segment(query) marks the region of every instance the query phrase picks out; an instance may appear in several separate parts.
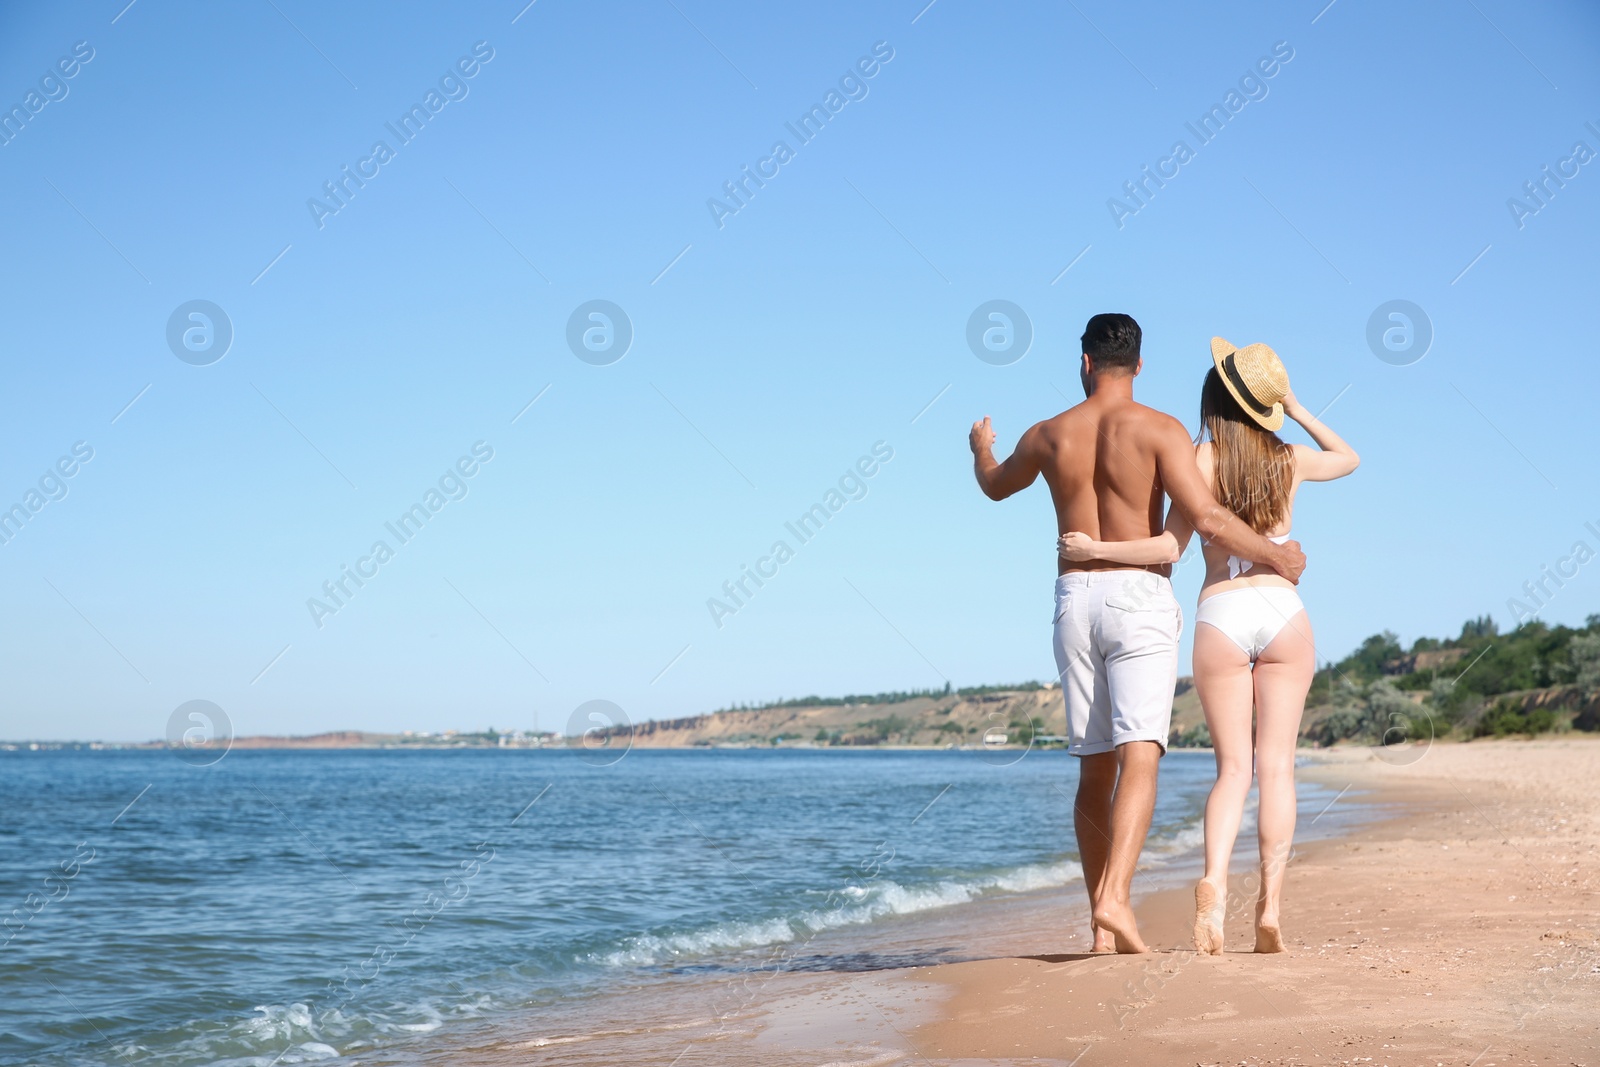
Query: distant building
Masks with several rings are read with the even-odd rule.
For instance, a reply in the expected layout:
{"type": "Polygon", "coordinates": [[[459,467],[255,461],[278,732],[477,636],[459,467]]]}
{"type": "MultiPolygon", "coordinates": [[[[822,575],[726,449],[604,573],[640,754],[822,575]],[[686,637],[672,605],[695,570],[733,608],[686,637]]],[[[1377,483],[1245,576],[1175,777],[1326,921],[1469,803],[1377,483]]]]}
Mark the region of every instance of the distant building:
{"type": "Polygon", "coordinates": [[[1425,671],[1434,670],[1454,664],[1465,656],[1467,648],[1445,648],[1421,651],[1392,660],[1382,665],[1382,673],[1389,675],[1402,675],[1425,671]]]}

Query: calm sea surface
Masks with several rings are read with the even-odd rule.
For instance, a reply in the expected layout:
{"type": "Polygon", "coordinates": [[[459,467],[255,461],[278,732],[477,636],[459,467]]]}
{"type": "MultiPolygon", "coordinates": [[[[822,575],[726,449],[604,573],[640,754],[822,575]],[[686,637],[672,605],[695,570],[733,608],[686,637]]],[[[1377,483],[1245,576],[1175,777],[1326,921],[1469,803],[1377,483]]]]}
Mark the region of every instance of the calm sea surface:
{"type": "MultiPolygon", "coordinates": [[[[0,752],[0,914],[9,914],[0,948],[0,1063],[170,1065],[304,1063],[379,1056],[386,1047],[502,1012],[530,1012],[615,984],[701,968],[727,967],[828,931],[853,930],[864,947],[900,917],[1080,880],[1070,821],[1077,762],[1061,752],[1034,752],[1004,767],[961,752],[635,751],[610,766],[592,766],[567,751],[234,752],[212,767],[194,768],[163,752],[0,752]]],[[[1176,752],[1163,761],[1160,798],[1146,860],[1159,867],[1199,845],[1198,815],[1213,774],[1210,754],[1176,752]]],[[[1302,809],[1320,807],[1316,788],[1302,784],[1302,809]]]]}

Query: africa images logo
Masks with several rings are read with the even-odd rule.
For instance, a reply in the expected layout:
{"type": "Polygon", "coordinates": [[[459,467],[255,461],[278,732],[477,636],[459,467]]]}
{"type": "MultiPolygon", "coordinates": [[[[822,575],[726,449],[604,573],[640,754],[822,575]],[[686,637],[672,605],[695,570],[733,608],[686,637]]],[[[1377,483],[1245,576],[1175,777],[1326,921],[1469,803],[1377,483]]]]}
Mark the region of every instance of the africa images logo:
{"type": "Polygon", "coordinates": [[[796,158],[797,150],[813,141],[849,103],[863,101],[871,90],[868,84],[895,56],[895,50],[886,40],[873,43],[870,55],[863,55],[837,79],[837,88],[830,88],[819,103],[815,103],[793,121],[783,124],[796,143],[793,147],[785,140],[775,140],[767,155],[758,159],[753,170],[749,164],[742,165],[736,178],[723,182],[725,200],[710,196],[705,204],[718,230],[725,228],[727,219],[739,213],[769,181],[777,177],[783,167],[796,158]]]}
{"type": "Polygon", "coordinates": [[[1157,161],[1153,172],[1150,165],[1143,165],[1139,176],[1123,183],[1123,192],[1127,199],[1108,198],[1106,205],[1112,221],[1120,231],[1125,227],[1126,220],[1148,206],[1156,192],[1181,173],[1181,168],[1196,158],[1198,151],[1221,134],[1226,125],[1250,103],[1264,101],[1270,93],[1268,81],[1276,76],[1296,55],[1288,41],[1279,41],[1274,44],[1270,55],[1263,56],[1237,80],[1237,88],[1229,87],[1220,103],[1214,104],[1194,121],[1185,123],[1185,128],[1196,142],[1192,148],[1186,139],[1175,140],[1168,154],[1157,161]]]}

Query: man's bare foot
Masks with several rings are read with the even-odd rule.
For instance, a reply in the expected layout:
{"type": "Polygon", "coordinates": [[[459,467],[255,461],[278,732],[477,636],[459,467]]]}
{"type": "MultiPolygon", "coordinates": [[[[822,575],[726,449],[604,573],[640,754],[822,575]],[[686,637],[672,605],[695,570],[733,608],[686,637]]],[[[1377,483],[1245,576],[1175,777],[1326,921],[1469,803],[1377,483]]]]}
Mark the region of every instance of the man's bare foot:
{"type": "Polygon", "coordinates": [[[1103,901],[1094,911],[1093,918],[1097,930],[1109,931],[1112,936],[1116,952],[1126,954],[1146,953],[1150,951],[1139,935],[1135,918],[1130,905],[1103,901]]]}
{"type": "Polygon", "coordinates": [[[1223,924],[1225,908],[1225,900],[1211,882],[1201,879],[1195,888],[1196,910],[1193,932],[1193,941],[1196,951],[1205,954],[1222,955],[1224,948],[1223,924]]]}

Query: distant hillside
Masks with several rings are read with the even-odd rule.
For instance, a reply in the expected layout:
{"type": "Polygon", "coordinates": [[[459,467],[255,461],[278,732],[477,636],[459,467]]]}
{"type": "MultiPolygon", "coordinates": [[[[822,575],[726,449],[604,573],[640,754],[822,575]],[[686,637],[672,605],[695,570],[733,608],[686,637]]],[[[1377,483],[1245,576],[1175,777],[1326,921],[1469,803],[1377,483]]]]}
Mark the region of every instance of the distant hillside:
{"type": "Polygon", "coordinates": [[[802,744],[822,746],[858,746],[889,745],[940,746],[984,743],[986,733],[994,743],[1003,734],[1008,743],[1038,735],[1064,735],[1065,719],[1059,688],[1033,684],[1026,688],[995,688],[947,693],[891,694],[826,700],[819,698],[782,702],[767,707],[730,709],[691,717],[643,722],[633,728],[633,746],[646,749],[726,744],[802,744]]]}
{"type": "MultiPolygon", "coordinates": [[[[1061,744],[1066,732],[1064,706],[1059,686],[1034,682],[1016,686],[989,686],[958,690],[888,693],[837,698],[808,697],[756,707],[738,707],[701,715],[639,723],[633,729],[632,744],[640,748],[674,748],[725,745],[778,745],[812,747],[859,747],[878,746],[955,747],[991,744],[1061,744]]],[[[1179,680],[1174,726],[1189,727],[1202,719],[1188,678],[1179,680]]]]}

